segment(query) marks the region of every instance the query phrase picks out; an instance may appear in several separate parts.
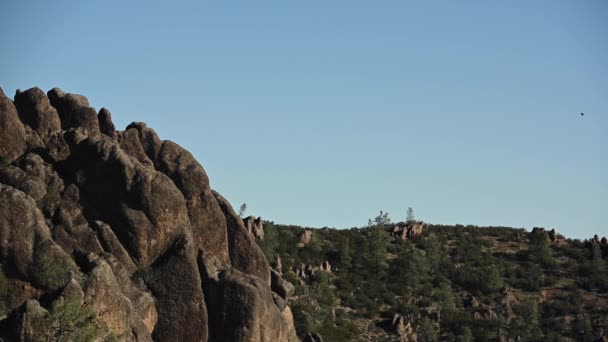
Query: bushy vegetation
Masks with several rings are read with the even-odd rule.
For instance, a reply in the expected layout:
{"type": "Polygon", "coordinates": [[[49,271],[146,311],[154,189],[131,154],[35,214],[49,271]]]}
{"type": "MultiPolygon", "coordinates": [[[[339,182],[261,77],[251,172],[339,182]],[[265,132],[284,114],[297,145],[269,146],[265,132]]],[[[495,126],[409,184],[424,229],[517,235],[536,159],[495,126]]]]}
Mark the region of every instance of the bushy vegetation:
{"type": "Polygon", "coordinates": [[[41,341],[54,341],[58,342],[65,341],[80,341],[84,342],[93,341],[100,341],[109,342],[118,341],[117,335],[109,334],[103,336],[101,327],[98,322],[96,313],[86,305],[82,305],[78,299],[73,298],[64,300],[57,300],[52,303],[49,314],[38,318],[35,323],[36,325],[36,331],[40,332],[39,336],[41,341]]]}
{"type": "Polygon", "coordinates": [[[76,266],[71,259],[66,260],[62,260],[55,256],[43,254],[36,257],[36,267],[37,281],[41,287],[47,290],[54,291],[61,289],[70,281],[72,274],[76,269],[76,266]]]}
{"type": "Polygon", "coordinates": [[[10,164],[7,157],[3,155],[0,154],[0,168],[2,168],[6,167],[10,164]]]}
{"type": "Polygon", "coordinates": [[[281,255],[285,277],[296,284],[296,294],[290,302],[299,336],[314,330],[332,341],[344,341],[359,338],[370,339],[395,338],[389,323],[395,314],[406,317],[420,341],[452,340],[459,341],[491,341],[506,338],[536,341],[597,338],[608,330],[608,289],[608,255],[596,245],[576,240],[567,240],[553,244],[544,230],[527,231],[505,227],[487,227],[430,225],[416,238],[403,240],[388,233],[392,225],[387,213],[381,213],[365,227],[342,230],[314,228],[312,242],[301,248],[296,247],[304,227],[278,225],[271,222],[265,225],[265,239],[259,242],[269,260],[281,255]],[[317,272],[315,276],[301,279],[289,270],[302,264],[319,265],[326,260],[332,265],[332,273],[317,272]]]}

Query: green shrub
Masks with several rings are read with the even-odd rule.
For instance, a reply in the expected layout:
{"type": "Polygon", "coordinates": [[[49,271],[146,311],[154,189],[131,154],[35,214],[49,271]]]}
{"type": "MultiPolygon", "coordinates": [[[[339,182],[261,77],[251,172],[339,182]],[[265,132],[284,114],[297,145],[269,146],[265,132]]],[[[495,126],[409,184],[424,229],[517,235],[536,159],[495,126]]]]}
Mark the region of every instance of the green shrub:
{"type": "Polygon", "coordinates": [[[78,299],[66,299],[53,302],[49,311],[49,315],[41,318],[35,322],[36,330],[40,332],[41,341],[80,341],[84,342],[95,341],[112,341],[117,339],[116,335],[110,334],[100,339],[102,330],[97,320],[97,314],[87,306],[82,305],[78,299]]]}
{"type": "Polygon", "coordinates": [[[3,168],[9,166],[10,164],[7,157],[3,155],[0,155],[0,168],[3,168]]]}
{"type": "Polygon", "coordinates": [[[66,260],[61,260],[57,257],[53,255],[41,255],[37,257],[36,268],[37,278],[39,285],[48,290],[53,291],[61,289],[70,281],[72,274],[76,269],[76,267],[71,260],[65,261],[66,260]]]}

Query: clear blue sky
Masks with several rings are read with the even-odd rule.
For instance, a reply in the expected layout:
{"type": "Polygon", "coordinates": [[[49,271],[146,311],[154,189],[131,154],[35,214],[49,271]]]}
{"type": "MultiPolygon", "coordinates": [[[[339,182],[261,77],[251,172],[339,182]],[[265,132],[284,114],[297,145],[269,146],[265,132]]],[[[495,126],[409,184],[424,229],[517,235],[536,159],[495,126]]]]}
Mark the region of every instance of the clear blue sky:
{"type": "Polygon", "coordinates": [[[250,213],[288,224],[342,227],[362,226],[380,210],[388,211],[394,220],[404,219],[407,207],[413,207],[418,218],[435,223],[454,224],[503,225],[522,227],[545,226],[579,238],[608,234],[608,1],[355,1],[337,1],[158,2],[106,1],[93,5],[86,1],[5,1],[0,6],[0,84],[10,96],[15,90],[38,86],[46,90],[55,86],[87,96],[95,108],[108,107],[121,130],[132,121],[145,121],[164,139],[174,140],[191,151],[206,169],[213,187],[225,195],[236,207],[246,201],[250,213]]]}

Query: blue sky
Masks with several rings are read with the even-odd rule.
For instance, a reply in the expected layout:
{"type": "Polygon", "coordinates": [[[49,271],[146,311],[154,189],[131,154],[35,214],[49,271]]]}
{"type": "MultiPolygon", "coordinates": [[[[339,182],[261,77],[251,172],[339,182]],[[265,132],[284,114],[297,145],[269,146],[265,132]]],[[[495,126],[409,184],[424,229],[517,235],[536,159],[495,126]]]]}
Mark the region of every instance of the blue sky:
{"type": "Polygon", "coordinates": [[[55,87],[86,95],[95,108],[108,107],[120,129],[133,121],[145,121],[164,139],[174,140],[191,151],[207,170],[212,186],[237,206],[246,201],[250,213],[283,223],[344,228],[363,225],[383,209],[395,220],[404,219],[407,207],[414,207],[417,218],[436,223],[551,227],[571,237],[608,235],[608,10],[607,1],[356,1],[144,2],[124,1],[84,2],[51,1],[7,2],[0,5],[0,85],[8,94],[37,85],[46,90],[55,87]]]}

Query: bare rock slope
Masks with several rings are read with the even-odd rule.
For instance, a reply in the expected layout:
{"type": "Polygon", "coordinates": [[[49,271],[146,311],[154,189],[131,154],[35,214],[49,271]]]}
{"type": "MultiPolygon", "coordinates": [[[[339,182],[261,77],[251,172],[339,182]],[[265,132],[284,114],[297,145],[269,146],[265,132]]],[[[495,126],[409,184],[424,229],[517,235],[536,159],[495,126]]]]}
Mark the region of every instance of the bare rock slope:
{"type": "Polygon", "coordinates": [[[21,341],[49,335],[49,325],[39,324],[52,315],[58,303],[78,303],[79,307],[91,310],[99,340],[109,336],[129,341],[297,341],[291,311],[271,288],[271,270],[264,255],[226,199],[210,188],[209,180],[203,168],[190,153],[174,142],[161,140],[154,131],[143,123],[132,123],[123,131],[116,131],[109,110],[103,108],[97,113],[84,96],[66,93],[55,87],[46,94],[37,87],[23,92],[18,91],[13,101],[0,90],[0,259],[7,289],[0,319],[0,338],[21,341]]]}

